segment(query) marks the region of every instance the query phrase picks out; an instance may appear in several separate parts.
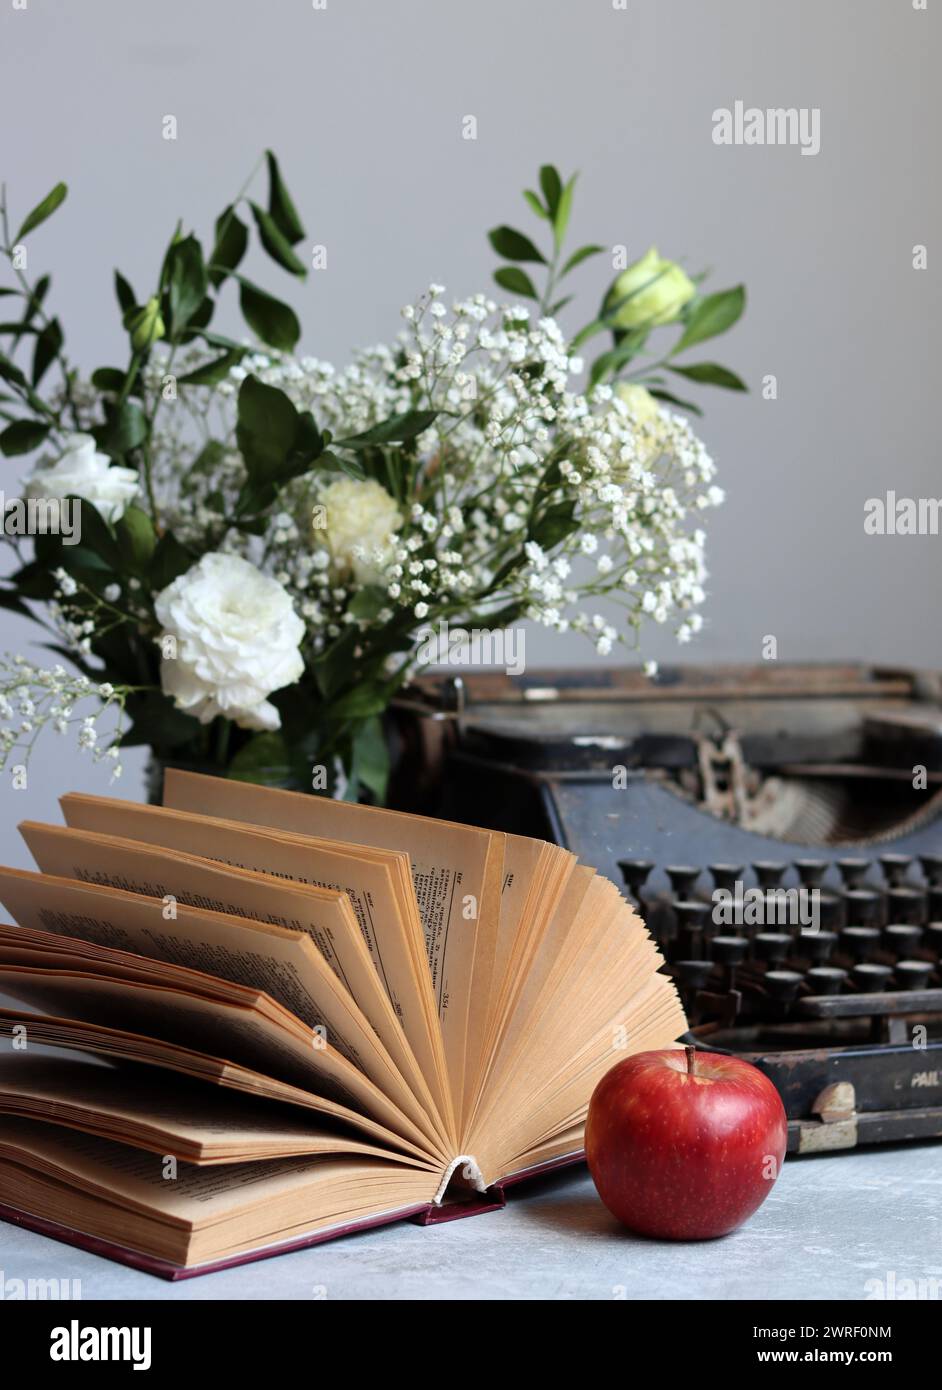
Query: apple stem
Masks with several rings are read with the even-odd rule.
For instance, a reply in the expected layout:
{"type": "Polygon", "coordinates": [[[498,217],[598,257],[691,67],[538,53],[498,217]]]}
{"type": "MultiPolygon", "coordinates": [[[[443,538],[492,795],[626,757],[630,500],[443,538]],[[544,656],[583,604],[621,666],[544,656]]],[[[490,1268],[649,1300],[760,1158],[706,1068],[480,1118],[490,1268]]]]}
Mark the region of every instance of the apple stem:
{"type": "Polygon", "coordinates": [[[687,1074],[692,1076],[695,1075],[695,1061],[696,1049],[692,1046],[685,1046],[687,1065],[687,1074]]]}

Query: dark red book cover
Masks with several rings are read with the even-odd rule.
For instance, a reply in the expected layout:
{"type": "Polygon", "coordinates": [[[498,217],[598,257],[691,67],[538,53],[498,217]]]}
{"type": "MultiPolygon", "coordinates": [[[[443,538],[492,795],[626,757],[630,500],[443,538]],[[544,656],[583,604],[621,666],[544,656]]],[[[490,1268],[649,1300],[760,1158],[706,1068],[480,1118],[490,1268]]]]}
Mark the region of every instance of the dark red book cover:
{"type": "Polygon", "coordinates": [[[349,1224],[334,1226],[314,1233],[193,1267],[183,1267],[41,1218],[0,1203],[0,1219],[83,1250],[172,1281],[196,1277],[327,1242],[351,1234],[409,1219],[420,1225],[428,1226],[498,1210],[506,1206],[506,1190],[521,1183],[582,1162],[585,1154],[580,1152],[554,1159],[508,1176],[481,1192],[472,1192],[457,1199],[406,1208],[368,1218],[349,1224]]]}

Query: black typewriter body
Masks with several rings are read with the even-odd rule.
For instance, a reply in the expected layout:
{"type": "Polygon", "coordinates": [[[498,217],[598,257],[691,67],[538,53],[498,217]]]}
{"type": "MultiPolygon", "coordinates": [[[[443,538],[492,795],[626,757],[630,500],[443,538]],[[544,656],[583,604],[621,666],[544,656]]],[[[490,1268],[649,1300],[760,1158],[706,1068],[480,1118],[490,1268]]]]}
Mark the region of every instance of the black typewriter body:
{"type": "Polygon", "coordinates": [[[408,755],[409,783],[392,785],[395,804],[475,824],[552,839],[624,887],[660,946],[683,999],[696,1045],[742,1054],[772,1077],[787,1108],[791,1152],[851,1149],[861,1144],[942,1136],[942,680],[935,674],[842,665],[788,667],[773,663],[757,668],[688,668],[665,672],[655,685],[636,673],[616,670],[541,672],[513,678],[484,671],[426,680],[406,692],[395,713],[396,731],[408,755]]]}

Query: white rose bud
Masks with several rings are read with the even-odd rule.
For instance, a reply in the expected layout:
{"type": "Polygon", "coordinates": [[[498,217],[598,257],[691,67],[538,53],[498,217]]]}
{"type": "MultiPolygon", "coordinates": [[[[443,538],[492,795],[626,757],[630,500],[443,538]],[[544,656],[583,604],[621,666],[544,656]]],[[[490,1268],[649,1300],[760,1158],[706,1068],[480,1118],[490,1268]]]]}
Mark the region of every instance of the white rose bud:
{"type": "Polygon", "coordinates": [[[616,327],[627,330],[642,327],[648,328],[670,323],[678,317],[682,308],[696,295],[696,287],[679,265],[661,257],[655,247],[651,247],[645,255],[631,265],[617,277],[605,300],[604,311],[612,315],[612,322],[616,327]]]}
{"type": "Polygon", "coordinates": [[[305,666],[299,647],[305,628],[284,588],[245,559],[231,554],[209,553],[158,595],[154,607],[165,634],[176,637],[176,659],[164,658],[161,664],[161,684],[178,708],[207,723],[220,714],[244,728],[270,731],[280,728],[280,712],[266,699],[272,692],[299,680],[305,666]]]}
{"type": "Polygon", "coordinates": [[[76,496],[93,504],[106,520],[113,523],[120,519],[138,491],[139,479],[136,471],[111,464],[107,455],[97,452],[95,441],[89,434],[76,433],[67,437],[65,450],[58,459],[40,459],[35,470],[26,483],[25,494],[27,499],[64,499],[69,496],[76,496]]]}
{"type": "Polygon", "coordinates": [[[343,478],[329,485],[319,497],[326,511],[326,529],[324,536],[334,567],[338,573],[349,572],[360,583],[374,582],[381,576],[383,564],[391,558],[393,537],[402,524],[402,517],[393,497],[376,481],[343,478]]]}
{"type": "MultiPolygon", "coordinates": [[[[644,386],[639,383],[622,382],[615,385],[615,394],[628,407],[635,430],[635,454],[642,465],[647,466],[664,452],[669,436],[667,417],[656,400],[644,386]]],[[[621,471],[617,465],[613,470],[618,475],[621,471]]]]}

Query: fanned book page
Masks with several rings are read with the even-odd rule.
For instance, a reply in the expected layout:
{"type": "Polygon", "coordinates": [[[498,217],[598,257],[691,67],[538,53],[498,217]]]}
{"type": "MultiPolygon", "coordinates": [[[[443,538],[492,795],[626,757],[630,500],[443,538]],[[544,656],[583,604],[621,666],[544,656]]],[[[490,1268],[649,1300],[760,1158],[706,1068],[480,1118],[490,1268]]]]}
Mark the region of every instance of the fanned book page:
{"type": "Polygon", "coordinates": [[[628,1053],[671,1045],[687,1024],[649,933],[615,887],[557,846],[512,835],[188,773],[168,772],[163,807],[74,794],[61,798],[65,825],[21,825],[38,871],[0,869],[0,900],[13,923],[0,926],[0,990],[15,1006],[0,1009],[0,1216],[169,1277],[183,1277],[407,1216],[427,1222],[500,1206],[505,1185],[580,1157],[588,1099],[602,1074],[628,1053]]]}

